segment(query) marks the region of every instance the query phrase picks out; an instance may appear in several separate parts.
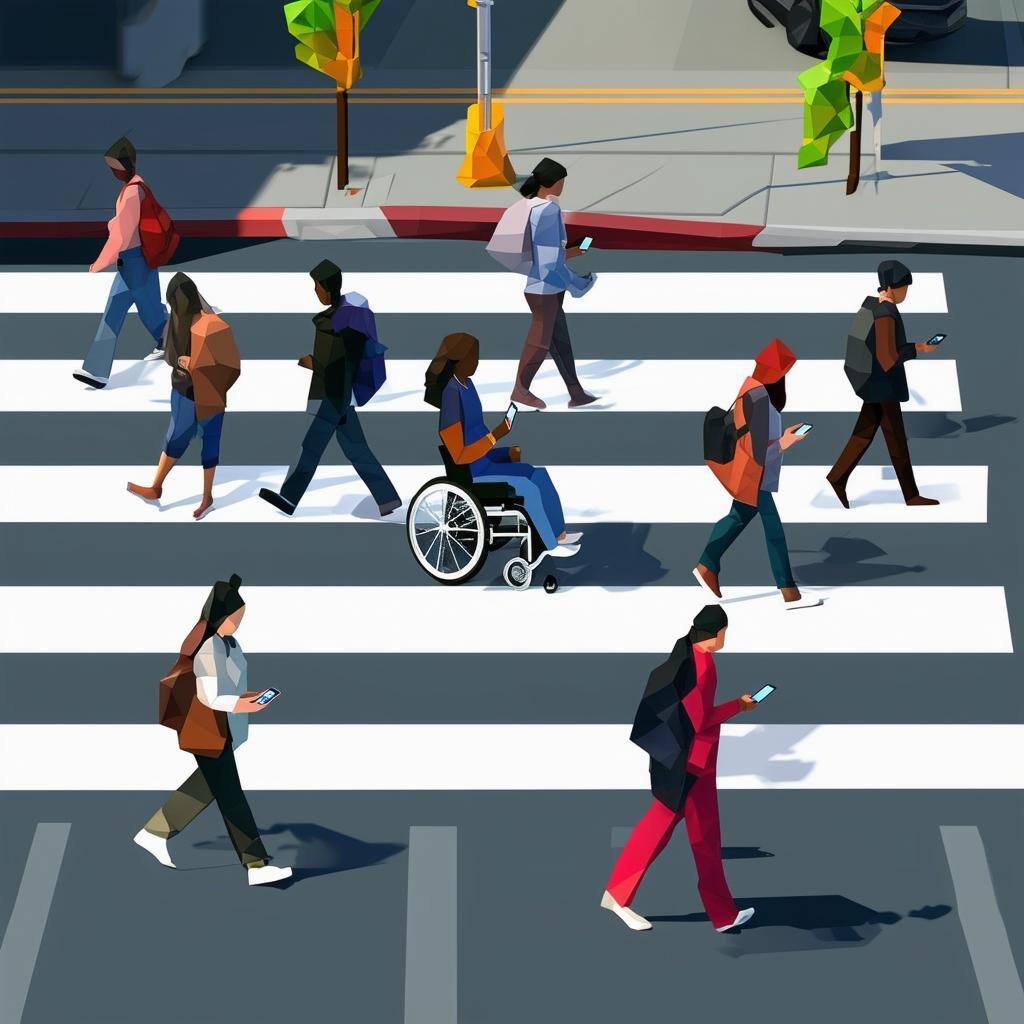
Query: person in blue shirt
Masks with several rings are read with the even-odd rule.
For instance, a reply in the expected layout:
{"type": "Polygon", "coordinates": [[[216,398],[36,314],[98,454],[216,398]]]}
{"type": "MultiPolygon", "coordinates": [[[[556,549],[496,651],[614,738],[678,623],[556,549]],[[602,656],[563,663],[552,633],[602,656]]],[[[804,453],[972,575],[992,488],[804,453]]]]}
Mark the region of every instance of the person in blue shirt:
{"type": "Polygon", "coordinates": [[[439,434],[454,462],[459,465],[468,465],[473,481],[508,483],[523,500],[524,507],[549,554],[556,557],[569,557],[579,552],[582,533],[567,533],[560,499],[547,470],[522,462],[519,447],[498,447],[498,441],[512,429],[506,419],[491,431],[484,422],[480,398],[471,379],[479,364],[479,340],[465,332],[445,336],[426,373],[426,401],[440,409],[439,434]]]}
{"type": "Polygon", "coordinates": [[[598,399],[586,392],[578,378],[563,304],[566,291],[577,298],[587,293],[597,280],[592,273],[582,277],[573,272],[566,261],[582,254],[579,246],[566,249],[567,237],[563,215],[557,200],[563,189],[568,170],[558,162],[545,157],[519,189],[523,196],[532,201],[529,223],[532,245],[532,263],[525,288],[525,296],[532,318],[521,357],[512,399],[518,404],[542,410],[547,404],[529,389],[549,351],[569,392],[571,408],[588,405],[598,399]]]}

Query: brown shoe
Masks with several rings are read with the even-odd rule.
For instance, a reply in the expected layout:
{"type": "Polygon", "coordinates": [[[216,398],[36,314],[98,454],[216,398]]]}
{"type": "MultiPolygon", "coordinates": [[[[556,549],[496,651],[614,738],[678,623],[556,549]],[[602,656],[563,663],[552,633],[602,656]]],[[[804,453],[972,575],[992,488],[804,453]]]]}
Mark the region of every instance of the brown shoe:
{"type": "Polygon", "coordinates": [[[542,410],[546,408],[546,403],[527,389],[516,386],[511,395],[511,400],[518,405],[531,407],[535,409],[542,410]]]}
{"type": "Polygon", "coordinates": [[[936,506],[940,504],[939,500],[918,495],[906,500],[906,505],[911,507],[926,506],[936,506]]]}
{"type": "Polygon", "coordinates": [[[569,408],[577,408],[585,406],[597,401],[599,397],[583,391],[581,391],[572,395],[568,404],[569,408]]]}
{"type": "Polygon", "coordinates": [[[802,595],[799,589],[795,587],[779,588],[784,601],[784,607],[788,610],[817,607],[823,604],[822,598],[802,595]]]}
{"type": "Polygon", "coordinates": [[[700,585],[718,599],[722,599],[722,593],[719,584],[718,575],[710,570],[702,564],[698,564],[692,571],[694,577],[700,585]]]}
{"type": "Polygon", "coordinates": [[[131,493],[149,502],[155,502],[159,500],[162,495],[162,488],[146,487],[129,482],[126,489],[131,493]]]}

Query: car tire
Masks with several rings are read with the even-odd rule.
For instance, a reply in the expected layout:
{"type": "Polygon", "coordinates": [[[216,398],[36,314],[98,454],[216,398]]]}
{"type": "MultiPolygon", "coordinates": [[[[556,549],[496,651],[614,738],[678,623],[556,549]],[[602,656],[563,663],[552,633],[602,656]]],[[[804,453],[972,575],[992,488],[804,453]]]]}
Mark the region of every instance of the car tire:
{"type": "Polygon", "coordinates": [[[787,37],[790,45],[801,53],[821,59],[826,55],[828,48],[826,39],[820,28],[821,9],[819,0],[796,0],[791,9],[786,24],[787,37]]]}

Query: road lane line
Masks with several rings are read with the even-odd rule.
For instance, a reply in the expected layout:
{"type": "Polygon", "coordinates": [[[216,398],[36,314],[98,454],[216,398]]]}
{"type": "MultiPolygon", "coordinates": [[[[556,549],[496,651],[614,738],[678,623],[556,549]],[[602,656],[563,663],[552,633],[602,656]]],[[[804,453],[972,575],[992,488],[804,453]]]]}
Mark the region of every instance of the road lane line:
{"type": "MultiPolygon", "coordinates": [[[[34,835],[14,905],[0,949],[0,1023],[5,1024],[20,1024],[57,884],[70,830],[71,823],[37,823],[34,835]]],[[[9,780],[5,773],[0,773],[6,787],[9,780]]]]}
{"type": "Polygon", "coordinates": [[[1003,917],[999,908],[982,839],[977,826],[941,826],[940,830],[956,896],[957,909],[989,1024],[1019,1024],[1024,1018],[1024,991],[1009,941],[1003,917]]]}
{"type": "MultiPolygon", "coordinates": [[[[712,404],[730,405],[738,388],[753,366],[752,359],[630,359],[578,360],[577,368],[584,385],[600,395],[600,400],[586,411],[653,412],[705,412],[712,404]]],[[[111,385],[101,396],[71,377],[82,366],[79,360],[4,359],[0,379],[0,412],[169,412],[170,368],[165,362],[115,360],[111,385]]],[[[229,412],[297,412],[306,408],[310,377],[294,360],[245,359],[241,376],[228,395],[229,412]]],[[[801,359],[787,377],[787,415],[802,412],[859,412],[861,404],[843,372],[842,359],[801,359]]],[[[912,361],[907,368],[910,397],[904,412],[961,412],[961,399],[956,360],[912,361]]],[[[432,412],[423,399],[425,360],[389,359],[387,381],[370,403],[358,412],[432,412]]],[[[515,360],[483,360],[473,379],[486,413],[505,413],[517,365],[515,360]]],[[[548,361],[535,379],[534,390],[549,403],[549,412],[567,412],[569,401],[557,369],[548,361]]]]}
{"type": "MultiPolygon", "coordinates": [[[[423,586],[244,586],[248,614],[239,640],[249,652],[360,653],[650,653],[668,650],[710,598],[698,586],[617,587],[565,586],[552,596],[537,585],[522,593],[503,586],[445,587],[424,577],[423,586]],[[362,614],[357,629],[338,629],[339,622],[351,621],[354,609],[387,609],[387,614],[362,614]],[[441,628],[442,623],[459,623],[459,629],[441,628]],[[514,628],[495,628],[495,623],[514,624],[514,628]]],[[[730,619],[730,651],[737,653],[980,653],[1013,653],[1006,598],[1002,586],[866,586],[802,588],[825,601],[820,607],[786,611],[773,583],[761,586],[724,588],[724,604],[730,619]]],[[[0,586],[0,654],[176,653],[209,593],[210,580],[195,586],[0,586]]]]}
{"type": "Polygon", "coordinates": [[[457,827],[411,826],[409,830],[404,1024],[458,1024],[458,886],[457,827]]]}
{"type": "MultiPolygon", "coordinates": [[[[141,523],[155,525],[192,522],[192,512],[199,499],[200,475],[196,467],[182,466],[169,476],[158,508],[127,492],[126,482],[150,483],[154,466],[77,465],[73,466],[0,466],[0,523],[141,523]]],[[[894,471],[888,466],[860,466],[848,486],[851,509],[843,509],[825,478],[829,466],[784,465],[777,502],[784,523],[877,523],[922,524],[983,523],[987,521],[988,468],[984,466],[919,466],[914,469],[922,491],[941,500],[937,507],[906,507],[894,471]]],[[[662,524],[713,523],[728,513],[732,500],[706,466],[562,466],[548,466],[560,495],[567,523],[579,525],[614,523],[662,524]]],[[[335,523],[405,527],[406,505],[382,520],[360,477],[349,466],[321,465],[297,512],[289,519],[257,497],[260,487],[280,488],[289,467],[220,465],[214,488],[215,507],[208,517],[209,523],[318,524],[335,523]]],[[[407,503],[427,481],[444,473],[439,465],[389,465],[385,470],[407,503]]]]}
{"type": "MultiPolygon", "coordinates": [[[[602,272],[596,286],[581,299],[572,299],[566,310],[572,313],[820,313],[853,314],[865,298],[878,290],[874,272],[751,272],[695,273],[649,272],[642,273],[602,272]]],[[[488,273],[427,272],[345,273],[345,288],[366,295],[377,313],[526,313],[522,275],[495,271],[488,273]]],[[[316,313],[319,309],[306,272],[197,272],[190,275],[205,298],[216,308],[230,313],[316,313]]],[[[112,278],[110,273],[59,272],[0,272],[0,313],[100,313],[104,310],[112,278]],[[55,305],[53,293],[59,279],[60,302],[55,305]]],[[[919,273],[903,307],[903,313],[948,313],[942,273],[919,273]]],[[[160,289],[164,292],[173,272],[160,272],[160,289]]]]}
{"type": "MultiPolygon", "coordinates": [[[[629,740],[631,724],[333,724],[253,724],[248,742],[236,754],[245,790],[464,791],[646,791],[650,785],[647,755],[629,740]]],[[[735,724],[723,725],[718,764],[718,788],[742,790],[1024,790],[1024,762],[1018,755],[1024,741],[1024,724],[735,724]]],[[[189,771],[190,756],[179,749],[174,733],[157,724],[0,724],[0,779],[4,788],[37,791],[160,791],[174,788],[189,771]],[[46,753],[59,748],[60,760],[46,753]]],[[[724,700],[752,687],[725,670],[718,690],[724,700]]],[[[921,681],[908,678],[893,684],[927,690],[921,681]]]]}

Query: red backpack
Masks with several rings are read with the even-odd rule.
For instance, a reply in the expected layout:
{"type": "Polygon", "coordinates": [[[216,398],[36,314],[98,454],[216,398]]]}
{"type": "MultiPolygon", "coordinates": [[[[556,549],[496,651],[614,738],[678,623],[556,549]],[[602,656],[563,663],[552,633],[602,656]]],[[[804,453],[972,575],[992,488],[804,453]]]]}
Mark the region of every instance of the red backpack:
{"type": "Polygon", "coordinates": [[[140,241],[146,263],[151,268],[157,268],[170,262],[180,241],[180,237],[175,229],[173,220],[155,198],[147,185],[143,181],[136,182],[142,190],[142,197],[139,227],[140,241]]]}

